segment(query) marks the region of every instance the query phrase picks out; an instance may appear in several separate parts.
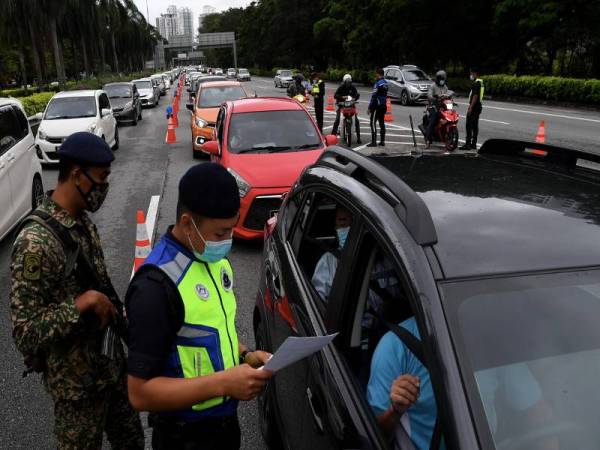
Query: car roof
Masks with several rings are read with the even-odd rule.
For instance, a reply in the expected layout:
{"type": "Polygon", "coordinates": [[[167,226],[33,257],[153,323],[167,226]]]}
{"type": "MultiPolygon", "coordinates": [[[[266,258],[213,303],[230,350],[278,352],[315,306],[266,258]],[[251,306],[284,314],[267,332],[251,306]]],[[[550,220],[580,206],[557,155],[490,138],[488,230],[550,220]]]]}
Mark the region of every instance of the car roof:
{"type": "Polygon", "coordinates": [[[20,106],[18,107],[22,108],[22,103],[18,100],[14,98],[6,98],[0,97],[0,106],[13,105],[20,106]]]}
{"type": "Polygon", "coordinates": [[[600,265],[600,171],[591,178],[584,176],[583,168],[572,171],[554,170],[545,163],[502,155],[464,155],[455,154],[446,156],[418,155],[399,157],[377,157],[373,158],[409,185],[427,205],[437,234],[437,242],[434,247],[446,278],[454,278],[504,273],[549,270],[600,265]]]}
{"type": "Polygon", "coordinates": [[[113,83],[108,83],[103,86],[127,86],[131,87],[133,84],[133,82],[111,82],[113,83]]]}
{"type": "Polygon", "coordinates": [[[142,78],[138,79],[132,80],[132,83],[144,81],[144,82],[148,82],[152,80],[149,78],[142,78]]]}
{"type": "Polygon", "coordinates": [[[53,98],[79,97],[96,97],[94,96],[98,93],[104,92],[101,90],[74,90],[72,91],[62,91],[56,94],[55,94],[53,98]]]}
{"type": "Polygon", "coordinates": [[[242,86],[241,82],[230,80],[217,80],[215,81],[208,81],[204,82],[199,85],[199,89],[205,89],[213,87],[228,87],[226,86],[237,87],[242,86]]]}
{"type": "Polygon", "coordinates": [[[282,97],[249,97],[251,98],[246,98],[227,102],[233,113],[261,112],[270,111],[301,110],[305,109],[294,99],[282,97]]]}

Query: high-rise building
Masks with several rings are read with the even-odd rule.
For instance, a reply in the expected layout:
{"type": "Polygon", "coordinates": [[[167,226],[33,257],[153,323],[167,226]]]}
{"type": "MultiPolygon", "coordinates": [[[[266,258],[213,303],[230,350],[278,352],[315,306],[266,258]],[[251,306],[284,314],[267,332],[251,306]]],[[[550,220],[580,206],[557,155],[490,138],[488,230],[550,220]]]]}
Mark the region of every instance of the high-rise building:
{"type": "Polygon", "coordinates": [[[192,42],[193,38],[193,15],[191,9],[187,8],[178,8],[171,4],[167,9],[167,12],[160,15],[156,20],[156,25],[161,36],[165,39],[169,40],[175,38],[178,40],[192,42]]]}
{"type": "Polygon", "coordinates": [[[193,14],[191,9],[186,7],[177,9],[177,19],[178,33],[176,34],[182,35],[186,35],[193,36],[193,14]]]}
{"type": "Polygon", "coordinates": [[[204,5],[202,9],[202,13],[199,15],[198,20],[199,24],[199,28],[202,28],[204,19],[207,15],[213,14],[217,12],[216,8],[213,7],[208,5],[204,5]]]}

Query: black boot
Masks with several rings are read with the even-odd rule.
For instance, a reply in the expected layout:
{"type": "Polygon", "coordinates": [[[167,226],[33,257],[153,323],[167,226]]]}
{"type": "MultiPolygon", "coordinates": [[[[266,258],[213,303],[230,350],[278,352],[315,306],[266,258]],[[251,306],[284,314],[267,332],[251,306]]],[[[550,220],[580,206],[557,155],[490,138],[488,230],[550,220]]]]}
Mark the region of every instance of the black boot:
{"type": "Polygon", "coordinates": [[[379,143],[379,146],[385,146],[385,133],[383,130],[381,133],[381,139],[379,143]]]}
{"type": "Polygon", "coordinates": [[[371,134],[372,138],[371,143],[367,144],[367,147],[376,147],[377,145],[376,138],[376,134],[374,133],[371,134]]]}

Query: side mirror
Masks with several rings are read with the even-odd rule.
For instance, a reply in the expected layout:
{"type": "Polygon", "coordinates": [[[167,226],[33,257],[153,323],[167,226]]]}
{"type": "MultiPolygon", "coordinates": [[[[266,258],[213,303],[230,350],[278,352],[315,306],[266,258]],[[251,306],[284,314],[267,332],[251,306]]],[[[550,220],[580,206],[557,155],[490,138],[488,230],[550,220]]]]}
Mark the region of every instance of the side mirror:
{"type": "Polygon", "coordinates": [[[34,119],[38,121],[41,121],[43,118],[43,113],[41,112],[39,112],[33,116],[34,119]]]}
{"type": "Polygon", "coordinates": [[[219,155],[219,151],[218,142],[214,140],[211,140],[206,142],[201,146],[201,150],[207,153],[214,155],[219,155]]]}
{"type": "Polygon", "coordinates": [[[339,143],[339,139],[338,136],[331,134],[325,136],[326,145],[329,146],[337,145],[339,143]]]}
{"type": "Polygon", "coordinates": [[[193,112],[194,108],[193,107],[193,103],[186,103],[186,108],[191,111],[193,112]]]}
{"type": "Polygon", "coordinates": [[[101,111],[101,117],[105,117],[112,113],[112,110],[108,108],[103,108],[101,111]]]}

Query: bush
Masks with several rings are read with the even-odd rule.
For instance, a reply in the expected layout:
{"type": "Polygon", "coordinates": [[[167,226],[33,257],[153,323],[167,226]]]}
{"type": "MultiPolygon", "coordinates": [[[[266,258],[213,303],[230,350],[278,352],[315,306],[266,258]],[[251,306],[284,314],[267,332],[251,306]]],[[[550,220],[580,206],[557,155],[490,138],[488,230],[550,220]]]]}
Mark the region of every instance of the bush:
{"type": "Polygon", "coordinates": [[[16,98],[21,101],[26,112],[27,116],[32,116],[39,112],[43,112],[45,110],[46,106],[55,93],[53,92],[45,92],[41,93],[30,95],[26,97],[16,98]]]}

